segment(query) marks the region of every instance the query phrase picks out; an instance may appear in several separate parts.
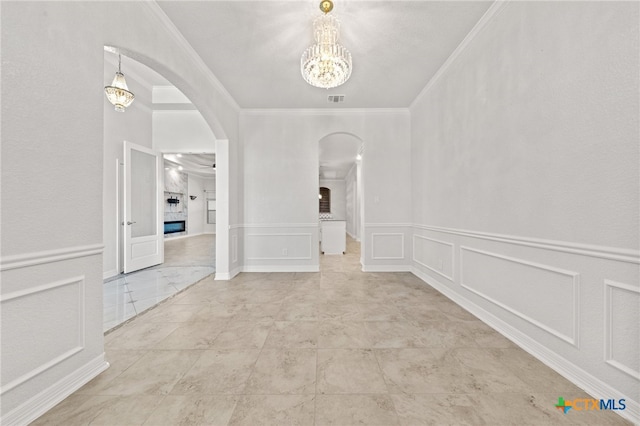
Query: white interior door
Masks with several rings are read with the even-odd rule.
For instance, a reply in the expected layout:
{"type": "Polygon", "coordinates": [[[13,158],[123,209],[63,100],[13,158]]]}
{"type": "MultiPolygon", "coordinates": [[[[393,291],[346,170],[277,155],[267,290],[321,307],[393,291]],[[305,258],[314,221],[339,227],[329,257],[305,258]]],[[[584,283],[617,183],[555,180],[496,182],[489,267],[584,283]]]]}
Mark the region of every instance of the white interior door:
{"type": "Polygon", "coordinates": [[[164,186],[163,161],[162,154],[145,147],[124,141],[124,218],[123,222],[124,230],[124,274],[162,263],[164,259],[164,233],[163,190],[164,186]]]}

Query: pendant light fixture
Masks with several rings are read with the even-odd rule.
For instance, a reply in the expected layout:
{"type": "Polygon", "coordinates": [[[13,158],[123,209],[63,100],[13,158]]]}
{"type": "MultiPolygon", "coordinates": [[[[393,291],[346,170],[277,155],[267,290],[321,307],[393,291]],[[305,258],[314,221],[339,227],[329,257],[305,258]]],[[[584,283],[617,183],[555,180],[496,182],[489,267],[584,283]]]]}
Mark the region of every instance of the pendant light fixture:
{"type": "Polygon", "coordinates": [[[333,8],[332,0],[323,0],[320,4],[320,10],[324,13],[313,21],[315,43],[304,52],[301,59],[301,70],[303,78],[312,86],[328,89],[342,85],[349,79],[352,71],[352,60],[350,52],[338,42],[340,26],[340,22],[329,13],[333,8]]]}
{"type": "Polygon", "coordinates": [[[106,96],[110,103],[115,106],[115,111],[124,112],[126,107],[130,106],[136,96],[128,90],[124,75],[121,71],[121,55],[118,53],[118,69],[111,85],[104,88],[106,96]]]}

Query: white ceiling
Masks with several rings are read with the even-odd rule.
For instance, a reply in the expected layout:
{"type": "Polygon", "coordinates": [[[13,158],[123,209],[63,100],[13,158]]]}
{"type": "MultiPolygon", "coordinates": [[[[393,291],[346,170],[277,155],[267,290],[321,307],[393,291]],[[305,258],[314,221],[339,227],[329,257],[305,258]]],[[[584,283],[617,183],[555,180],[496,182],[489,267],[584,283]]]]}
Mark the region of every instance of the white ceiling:
{"type": "MultiPolygon", "coordinates": [[[[342,22],[340,42],[353,54],[353,72],[349,81],[338,88],[327,90],[313,87],[304,82],[300,72],[300,59],[303,51],[313,43],[312,20],[321,14],[318,8],[319,0],[251,1],[238,0],[226,1],[167,1],[157,0],[158,4],[183,36],[239,105],[244,108],[405,108],[409,106],[494,1],[395,1],[335,0],[334,15],[342,22]],[[345,94],[345,103],[329,103],[326,97],[331,94],[345,94]]],[[[349,135],[331,135],[319,143],[320,177],[343,179],[353,164],[361,143],[349,135]]],[[[210,166],[216,161],[212,155],[185,155],[182,159],[169,154],[167,160],[171,166],[182,165],[186,171],[203,176],[214,176],[215,172],[210,166]]],[[[123,57],[123,72],[142,79],[152,86],[166,86],[171,84],[148,67],[123,57]]],[[[109,61],[117,66],[116,55],[109,61]]]]}
{"type": "Polygon", "coordinates": [[[242,108],[389,108],[408,107],[490,6],[491,1],[387,1],[335,0],[334,15],[341,20],[341,43],[351,52],[353,59],[353,72],[349,81],[338,88],[327,90],[313,87],[304,82],[300,72],[300,59],[304,50],[313,43],[311,25],[313,18],[321,14],[318,8],[319,0],[261,1],[237,1],[158,1],[159,5],[213,73],[242,108]],[[345,94],[345,103],[331,104],[327,102],[327,94],[345,94]]]}
{"type": "Polygon", "coordinates": [[[321,179],[344,179],[355,162],[362,145],[361,141],[353,136],[346,134],[332,134],[319,141],[319,169],[321,179]]]}
{"type": "Polygon", "coordinates": [[[165,168],[177,168],[181,166],[184,173],[193,174],[203,177],[215,177],[216,169],[213,167],[215,163],[215,154],[187,154],[165,153],[164,158],[165,168]]]}

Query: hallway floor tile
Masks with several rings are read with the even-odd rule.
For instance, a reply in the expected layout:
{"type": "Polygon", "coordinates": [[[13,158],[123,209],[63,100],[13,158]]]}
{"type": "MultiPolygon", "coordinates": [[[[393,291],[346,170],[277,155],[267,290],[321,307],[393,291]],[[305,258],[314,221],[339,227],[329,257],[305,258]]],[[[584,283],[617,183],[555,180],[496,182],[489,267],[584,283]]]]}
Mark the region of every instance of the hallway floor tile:
{"type": "MultiPolygon", "coordinates": [[[[612,411],[574,411],[566,414],[555,408],[559,396],[570,399],[591,397],[410,273],[360,273],[358,248],[351,240],[345,256],[321,256],[322,272],[306,274],[286,273],[243,273],[230,281],[216,281],[210,275],[176,296],[142,314],[105,336],[106,359],[112,366],[32,424],[36,426],[105,424],[114,425],[359,425],[626,425],[630,424],[612,411]]],[[[111,298],[127,300],[130,294],[111,284],[108,291],[111,298]]],[[[133,282],[132,301],[138,297],[133,282]]],[[[126,279],[118,285],[129,287],[126,279]]]]}

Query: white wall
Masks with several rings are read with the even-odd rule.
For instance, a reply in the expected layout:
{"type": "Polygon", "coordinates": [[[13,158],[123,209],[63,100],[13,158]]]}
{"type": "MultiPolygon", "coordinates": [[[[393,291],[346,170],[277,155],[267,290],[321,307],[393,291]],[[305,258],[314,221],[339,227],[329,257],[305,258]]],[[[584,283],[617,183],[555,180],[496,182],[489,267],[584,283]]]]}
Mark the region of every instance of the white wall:
{"type": "Polygon", "coordinates": [[[331,192],[331,208],[332,218],[335,220],[346,220],[346,184],[345,180],[335,179],[320,179],[319,186],[329,188],[331,192]]]}
{"type": "Polygon", "coordinates": [[[454,57],[411,108],[414,272],[601,399],[627,398],[627,416],[638,416],[640,356],[640,292],[638,271],[639,211],[638,3],[580,2],[513,2],[492,7],[496,12],[454,57]]]}
{"type": "Polygon", "coordinates": [[[215,151],[215,138],[208,124],[198,110],[188,110],[184,111],[176,110],[157,110],[153,112],[153,146],[155,150],[163,152],[202,152],[209,153],[215,151]]]}
{"type": "Polygon", "coordinates": [[[188,204],[188,235],[198,235],[204,233],[205,215],[206,203],[204,193],[203,178],[192,174],[188,174],[188,195],[185,197],[188,204]],[[191,200],[190,196],[196,196],[196,200],[191,200]]]}
{"type": "Polygon", "coordinates": [[[104,112],[104,44],[122,46],[128,56],[151,64],[191,99],[218,137],[237,141],[237,108],[165,25],[157,5],[143,2],[3,2],[1,15],[2,59],[2,135],[1,272],[2,334],[1,408],[3,424],[27,424],[95,376],[107,366],[104,358],[102,300],[104,112]]]}
{"type": "Polygon", "coordinates": [[[358,227],[356,226],[357,220],[358,208],[357,201],[357,180],[356,176],[357,167],[355,163],[354,164],[345,178],[345,194],[346,202],[345,207],[346,229],[347,233],[353,238],[357,240],[359,239],[358,227]]]}
{"type": "MultiPolygon", "coordinates": [[[[118,246],[122,236],[122,203],[123,141],[127,141],[150,148],[152,144],[152,131],[151,91],[147,82],[137,80],[132,75],[126,74],[127,65],[132,59],[124,57],[122,67],[129,88],[135,95],[135,100],[124,113],[117,112],[104,96],[104,113],[103,204],[103,242],[104,246],[103,265],[103,277],[107,278],[119,274],[122,269],[122,259],[118,259],[118,246]]],[[[104,78],[105,84],[110,84],[117,69],[109,63],[105,63],[104,70],[104,78]]],[[[113,63],[112,57],[117,56],[112,53],[104,52],[105,59],[113,63]]]]}
{"type": "Polygon", "coordinates": [[[397,191],[398,186],[410,188],[410,171],[406,166],[410,161],[409,116],[406,110],[370,111],[334,110],[315,110],[311,111],[244,111],[241,115],[242,162],[243,182],[243,212],[244,222],[241,226],[244,245],[244,270],[318,270],[318,140],[330,134],[344,131],[364,140],[363,179],[368,242],[363,248],[365,255],[365,267],[371,270],[406,270],[410,264],[409,248],[410,212],[411,200],[409,191],[397,191]]]}
{"type": "Polygon", "coordinates": [[[216,194],[216,178],[208,178],[203,180],[203,192],[202,192],[204,204],[203,209],[204,209],[203,214],[204,215],[203,232],[209,234],[216,234],[216,225],[207,223],[207,206],[206,202],[210,199],[214,199],[217,203],[216,194]]]}

